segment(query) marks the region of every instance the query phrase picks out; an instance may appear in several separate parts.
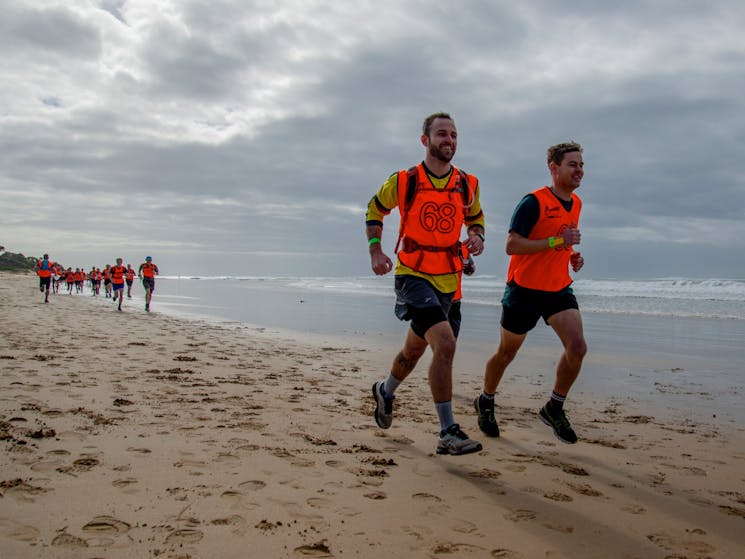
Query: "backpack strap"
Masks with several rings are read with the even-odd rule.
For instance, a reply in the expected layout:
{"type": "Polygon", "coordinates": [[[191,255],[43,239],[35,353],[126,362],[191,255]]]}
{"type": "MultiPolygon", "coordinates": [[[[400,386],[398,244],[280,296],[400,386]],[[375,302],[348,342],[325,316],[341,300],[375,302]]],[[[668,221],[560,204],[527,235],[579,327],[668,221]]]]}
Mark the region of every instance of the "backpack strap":
{"type": "Polygon", "coordinates": [[[408,217],[409,211],[416,195],[418,174],[418,166],[412,166],[407,171],[398,171],[398,191],[400,220],[399,229],[399,233],[394,251],[397,254],[399,250],[400,244],[408,217]]]}

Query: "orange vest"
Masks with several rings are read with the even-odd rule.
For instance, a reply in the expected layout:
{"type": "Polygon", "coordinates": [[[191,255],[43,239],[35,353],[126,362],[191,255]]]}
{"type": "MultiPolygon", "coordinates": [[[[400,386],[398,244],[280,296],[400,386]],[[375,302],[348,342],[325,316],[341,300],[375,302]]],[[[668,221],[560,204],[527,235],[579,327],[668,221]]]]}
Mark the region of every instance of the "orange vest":
{"type": "Polygon", "coordinates": [[[131,268],[128,268],[127,267],[125,276],[127,280],[133,280],[135,275],[135,271],[131,268]]]}
{"type": "MultiPolygon", "coordinates": [[[[507,282],[514,282],[520,286],[531,289],[553,292],[558,292],[573,283],[569,272],[570,257],[573,251],[572,247],[566,245],[530,254],[513,254],[510,259],[507,282]]],[[[528,238],[533,239],[542,239],[559,236],[568,228],[577,228],[578,226],[582,203],[579,197],[572,193],[572,211],[567,211],[549,187],[545,186],[531,193],[538,199],[540,210],[539,218],[528,238]]]]}
{"type": "Polygon", "coordinates": [[[110,268],[111,276],[112,283],[119,284],[124,283],[124,275],[127,269],[123,266],[119,266],[115,265],[110,268]]]}
{"type": "Polygon", "coordinates": [[[66,283],[73,283],[74,281],[74,274],[72,271],[68,271],[66,274],[66,279],[65,277],[66,283]]]}
{"type": "Polygon", "coordinates": [[[47,260],[46,268],[43,267],[43,260],[38,261],[37,274],[39,277],[44,278],[51,277],[53,268],[56,265],[52,262],[47,260]]]}
{"type": "Polygon", "coordinates": [[[478,181],[474,176],[464,173],[453,166],[450,178],[446,186],[441,190],[436,189],[432,184],[422,163],[413,168],[398,172],[398,206],[401,215],[399,237],[396,248],[399,260],[404,266],[424,274],[433,275],[451,274],[462,270],[462,262],[460,256],[460,235],[470,204],[473,202],[478,181]],[[412,199],[411,187],[415,188],[412,199]]]}
{"type": "Polygon", "coordinates": [[[75,272],[74,277],[75,281],[78,282],[82,282],[84,278],[84,273],[80,272],[75,272]]]}
{"type": "Polygon", "coordinates": [[[142,263],[142,273],[143,277],[152,278],[154,278],[154,275],[155,265],[151,263],[142,263]]]}

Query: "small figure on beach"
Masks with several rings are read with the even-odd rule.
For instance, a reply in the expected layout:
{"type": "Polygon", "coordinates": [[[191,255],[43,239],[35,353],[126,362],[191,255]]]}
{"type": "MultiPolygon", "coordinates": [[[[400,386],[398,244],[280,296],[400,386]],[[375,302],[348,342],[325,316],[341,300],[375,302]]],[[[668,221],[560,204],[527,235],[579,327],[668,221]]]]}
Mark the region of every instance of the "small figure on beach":
{"type": "Polygon", "coordinates": [[[118,300],[118,311],[122,312],[122,305],[124,294],[125,276],[128,269],[123,264],[123,258],[117,258],[115,266],[112,266],[110,272],[113,291],[113,300],[116,304],[118,300]]]}
{"type": "Polygon", "coordinates": [[[500,433],[495,416],[495,393],[507,366],[512,362],[530,330],[534,328],[540,318],[556,332],[564,348],[557,365],[555,383],[549,400],[539,411],[540,420],[552,428],[557,438],[566,443],[576,443],[577,437],[562,407],[571,388],[577,378],[587,349],[579,307],[571,286],[570,265],[575,273],[583,267],[584,259],[574,248],[580,241],[579,221],[582,202],[574,192],[579,186],[584,175],[582,147],[573,141],[552,146],[547,151],[547,162],[552,181],[550,186],[544,186],[523,197],[512,215],[505,249],[510,258],[506,285],[502,300],[502,311],[499,347],[486,363],[483,391],[474,401],[479,427],[487,436],[498,437],[500,433]]]}
{"type": "Polygon", "coordinates": [[[44,302],[48,304],[49,298],[50,288],[54,271],[55,263],[50,261],[48,254],[44,254],[41,260],[38,260],[36,266],[36,272],[39,278],[39,291],[45,294],[44,302]]]}
{"type": "Polygon", "coordinates": [[[102,273],[104,285],[105,295],[106,298],[111,298],[112,294],[111,279],[111,264],[106,264],[104,269],[102,273]]]}
{"type": "Polygon", "coordinates": [[[131,264],[127,264],[126,272],[125,274],[125,278],[127,286],[127,298],[132,298],[131,292],[134,278],[136,274],[135,270],[133,269],[131,264]]]}
{"type": "Polygon", "coordinates": [[[76,268],[74,275],[75,290],[78,294],[83,292],[85,273],[82,268],[76,268]]]}
{"type": "Polygon", "coordinates": [[[157,265],[152,262],[152,257],[147,255],[146,261],[139,266],[138,272],[138,276],[142,281],[143,287],[145,290],[145,310],[149,313],[152,294],[155,289],[155,275],[159,275],[159,270],[157,265]]]}
{"type": "Polygon", "coordinates": [[[379,427],[387,429],[392,425],[395,391],[412,371],[428,347],[432,348],[432,359],[428,374],[429,383],[440,425],[437,454],[460,455],[480,451],[483,445],[465,435],[455,420],[452,408],[452,370],[460,316],[451,313],[454,294],[458,289],[462,270],[461,245],[469,254],[478,255],[483,252],[484,219],[479,200],[478,179],[450,164],[457,147],[457,130],[451,115],[441,112],[425,117],[420,140],[425,149],[424,161],[413,167],[392,174],[369,202],[366,217],[366,232],[372,268],[376,275],[384,275],[394,269],[393,261],[382,251],[383,219],[397,206],[400,216],[399,238],[396,245],[397,261],[395,268],[396,317],[411,322],[403,347],[394,359],[390,372],[384,381],[373,383],[372,390],[375,406],[374,417],[379,427]],[[464,225],[469,238],[461,243],[460,237],[464,225]]]}
{"type": "Polygon", "coordinates": [[[69,266],[65,273],[65,281],[67,289],[68,294],[72,296],[75,280],[75,276],[73,270],[69,266]]]}
{"type": "Polygon", "coordinates": [[[53,268],[52,281],[52,291],[55,295],[59,293],[59,287],[62,277],[63,271],[64,271],[61,265],[56,262],[53,268]]]}

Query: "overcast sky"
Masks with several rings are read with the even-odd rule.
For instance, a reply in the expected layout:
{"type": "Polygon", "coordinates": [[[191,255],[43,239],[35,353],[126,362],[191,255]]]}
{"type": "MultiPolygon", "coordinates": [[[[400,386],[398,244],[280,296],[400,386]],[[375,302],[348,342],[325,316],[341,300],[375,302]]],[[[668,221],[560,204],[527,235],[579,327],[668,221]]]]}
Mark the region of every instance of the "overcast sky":
{"type": "MultiPolygon", "coordinates": [[[[505,275],[504,242],[512,211],[522,195],[549,181],[544,152],[549,145],[570,139],[583,143],[586,175],[578,193],[585,201],[581,223],[585,278],[713,277],[745,279],[745,2],[719,1],[468,1],[157,0],[0,0],[0,243],[10,251],[49,256],[72,266],[104,265],[119,256],[136,266],[151,254],[163,274],[360,275],[371,273],[364,232],[366,203],[390,173],[424,158],[419,138],[423,116],[442,109],[453,114],[460,137],[454,163],[479,177],[487,228],[487,250],[477,261],[479,273],[505,275]]],[[[398,223],[391,217],[384,228],[384,251],[392,253],[398,223]]]]}

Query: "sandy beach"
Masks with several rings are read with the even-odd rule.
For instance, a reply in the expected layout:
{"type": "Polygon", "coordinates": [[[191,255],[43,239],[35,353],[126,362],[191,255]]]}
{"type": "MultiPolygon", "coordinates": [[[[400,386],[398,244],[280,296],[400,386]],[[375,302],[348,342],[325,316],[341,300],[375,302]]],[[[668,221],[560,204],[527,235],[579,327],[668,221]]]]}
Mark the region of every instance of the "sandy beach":
{"type": "MultiPolygon", "coordinates": [[[[457,371],[467,367],[472,379],[493,349],[489,345],[456,362],[455,413],[466,433],[483,442],[483,452],[460,457],[436,456],[436,421],[423,362],[398,392],[393,427],[383,432],[373,422],[370,386],[388,367],[397,347],[383,347],[363,337],[294,336],[268,328],[217,325],[171,317],[156,311],[149,314],[131,304],[122,313],[88,296],[57,295],[45,306],[35,276],[1,273],[0,290],[0,558],[278,558],[282,557],[541,558],[740,558],[745,552],[745,428],[733,423],[674,421],[631,401],[595,398],[574,403],[571,416],[581,442],[565,446],[535,417],[546,387],[510,382],[498,413],[504,436],[487,440],[478,430],[471,402],[481,387],[457,371]]],[[[545,370],[550,378],[557,348],[525,354],[514,367],[545,370]]]]}

